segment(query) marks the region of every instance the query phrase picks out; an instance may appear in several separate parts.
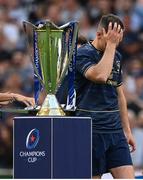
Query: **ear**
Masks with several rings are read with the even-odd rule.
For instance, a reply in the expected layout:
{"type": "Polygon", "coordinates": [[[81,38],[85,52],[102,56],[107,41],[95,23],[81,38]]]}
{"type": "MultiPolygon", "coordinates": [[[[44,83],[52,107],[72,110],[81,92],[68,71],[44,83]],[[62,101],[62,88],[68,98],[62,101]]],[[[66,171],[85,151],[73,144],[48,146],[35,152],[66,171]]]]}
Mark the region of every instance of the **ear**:
{"type": "Polygon", "coordinates": [[[97,32],[96,34],[98,39],[102,39],[101,38],[102,33],[101,32],[97,32]]]}

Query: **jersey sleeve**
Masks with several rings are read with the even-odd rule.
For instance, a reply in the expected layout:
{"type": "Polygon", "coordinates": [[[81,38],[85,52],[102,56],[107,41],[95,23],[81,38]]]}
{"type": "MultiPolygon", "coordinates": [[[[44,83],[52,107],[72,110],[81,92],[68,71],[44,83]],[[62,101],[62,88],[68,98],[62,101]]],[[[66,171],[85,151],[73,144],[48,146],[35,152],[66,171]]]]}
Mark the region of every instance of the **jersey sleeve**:
{"type": "Polygon", "coordinates": [[[86,71],[92,66],[96,64],[97,64],[96,59],[92,59],[89,55],[84,55],[86,54],[82,55],[77,55],[76,62],[76,67],[77,71],[83,75],[85,75],[86,71]]]}

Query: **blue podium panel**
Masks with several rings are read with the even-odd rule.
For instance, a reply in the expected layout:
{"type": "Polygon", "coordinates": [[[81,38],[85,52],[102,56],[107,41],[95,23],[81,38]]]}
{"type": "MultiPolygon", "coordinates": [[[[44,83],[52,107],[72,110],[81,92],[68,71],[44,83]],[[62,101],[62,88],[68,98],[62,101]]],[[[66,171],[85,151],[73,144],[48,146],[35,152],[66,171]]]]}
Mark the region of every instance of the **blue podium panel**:
{"type": "Polygon", "coordinates": [[[53,120],[53,139],[54,137],[53,146],[53,177],[56,178],[82,178],[80,179],[87,178],[91,178],[91,150],[92,152],[91,145],[91,120],[86,118],[70,118],[66,117],[61,119],[58,118],[53,120]]]}
{"type": "Polygon", "coordinates": [[[21,118],[15,118],[14,121],[14,178],[25,178],[23,179],[30,178],[51,178],[51,119],[43,118],[42,119],[33,117],[34,118],[24,117],[26,118],[19,117],[21,118]]]}
{"type": "Polygon", "coordinates": [[[92,167],[91,166],[92,162],[91,159],[92,141],[91,128],[92,126],[90,118],[78,117],[18,117],[14,119],[14,178],[40,178],[38,179],[44,178],[48,179],[49,178],[91,178],[92,173],[91,172],[92,167]]]}

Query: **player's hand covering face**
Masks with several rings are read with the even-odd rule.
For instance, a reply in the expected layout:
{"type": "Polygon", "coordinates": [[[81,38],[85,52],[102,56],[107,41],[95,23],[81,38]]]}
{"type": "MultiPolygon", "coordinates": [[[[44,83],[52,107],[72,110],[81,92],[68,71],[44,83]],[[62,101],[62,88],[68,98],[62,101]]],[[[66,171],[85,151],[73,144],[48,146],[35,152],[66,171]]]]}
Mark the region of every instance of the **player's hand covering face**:
{"type": "Polygon", "coordinates": [[[121,26],[115,22],[113,25],[111,21],[108,26],[108,30],[106,33],[105,28],[102,28],[103,32],[103,38],[105,39],[106,43],[116,44],[114,45],[118,46],[118,45],[121,41],[123,37],[123,29],[121,29],[121,26]]]}

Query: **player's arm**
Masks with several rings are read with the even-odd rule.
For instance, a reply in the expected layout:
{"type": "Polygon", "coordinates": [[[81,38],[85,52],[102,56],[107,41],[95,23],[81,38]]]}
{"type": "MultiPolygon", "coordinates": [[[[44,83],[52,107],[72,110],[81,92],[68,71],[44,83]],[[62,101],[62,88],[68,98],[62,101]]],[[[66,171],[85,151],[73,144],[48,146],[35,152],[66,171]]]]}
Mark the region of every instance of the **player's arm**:
{"type": "Polygon", "coordinates": [[[27,106],[34,106],[35,105],[34,98],[24,96],[19,94],[11,93],[0,93],[0,104],[7,104],[11,102],[16,101],[22,102],[27,106]]]}
{"type": "Polygon", "coordinates": [[[119,107],[120,111],[121,121],[123,128],[124,131],[128,142],[132,147],[132,151],[134,151],[136,149],[135,144],[134,138],[133,138],[130,127],[128,117],[127,105],[123,89],[123,85],[122,85],[118,87],[117,86],[118,98],[119,107]]]}
{"type": "Polygon", "coordinates": [[[13,101],[14,99],[13,95],[11,94],[13,93],[0,93],[0,101],[1,103],[5,101],[13,101]]]}
{"type": "Polygon", "coordinates": [[[110,22],[108,27],[108,31],[106,34],[104,27],[103,30],[103,36],[106,40],[107,43],[106,46],[104,53],[101,60],[100,60],[98,64],[91,66],[85,73],[85,77],[90,80],[92,81],[99,82],[103,82],[105,83],[110,75],[110,74],[112,70],[114,58],[115,53],[116,49],[116,47],[118,44],[120,40],[123,35],[123,32],[119,24],[117,27],[117,23],[114,23],[114,26],[112,30],[112,23],[110,22]]]}

